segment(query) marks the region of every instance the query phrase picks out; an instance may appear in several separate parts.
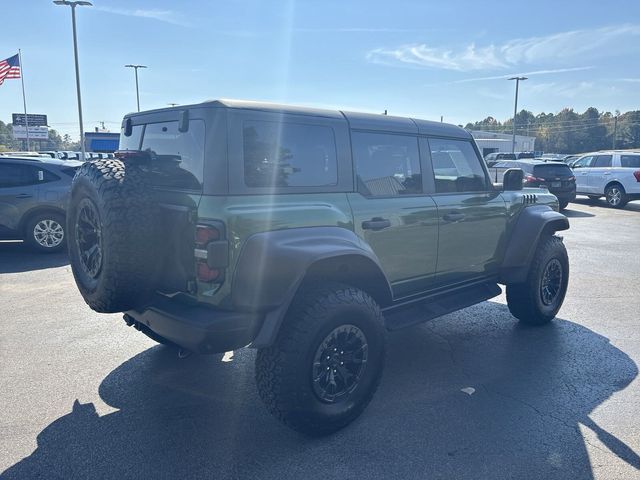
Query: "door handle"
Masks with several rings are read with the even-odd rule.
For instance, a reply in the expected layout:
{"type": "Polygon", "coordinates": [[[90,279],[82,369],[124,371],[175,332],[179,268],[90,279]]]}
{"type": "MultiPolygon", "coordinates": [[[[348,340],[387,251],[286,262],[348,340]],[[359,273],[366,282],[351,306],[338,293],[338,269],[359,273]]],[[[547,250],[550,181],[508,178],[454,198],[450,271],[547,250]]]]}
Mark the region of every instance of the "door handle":
{"type": "Polygon", "coordinates": [[[20,194],[17,194],[15,198],[23,199],[26,198],[32,198],[33,195],[24,193],[20,194]]]}
{"type": "Polygon", "coordinates": [[[463,220],[465,218],[465,214],[464,214],[460,212],[449,212],[443,216],[443,219],[448,222],[455,222],[463,220]]]}
{"type": "Polygon", "coordinates": [[[366,230],[372,230],[377,231],[391,226],[391,222],[387,219],[379,217],[375,217],[370,220],[362,222],[362,228],[366,230]]]}

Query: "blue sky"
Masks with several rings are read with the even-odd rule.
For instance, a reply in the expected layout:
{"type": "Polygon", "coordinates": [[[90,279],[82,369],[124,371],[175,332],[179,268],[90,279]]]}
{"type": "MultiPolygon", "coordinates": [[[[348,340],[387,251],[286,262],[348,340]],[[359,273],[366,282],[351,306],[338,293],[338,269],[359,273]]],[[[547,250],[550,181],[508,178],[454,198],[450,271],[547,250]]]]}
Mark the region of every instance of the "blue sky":
{"type": "MultiPolygon", "coordinates": [[[[101,121],[116,131],[123,114],[136,109],[133,71],[122,66],[129,63],[147,64],[149,69],[140,71],[141,109],[160,108],[171,102],[185,104],[216,98],[241,98],[336,108],[395,114],[459,123],[481,119],[491,115],[503,121],[512,115],[514,84],[504,78],[514,74],[527,74],[530,79],[522,84],[519,106],[535,112],[555,112],[567,106],[581,111],[590,106],[609,111],[640,109],[640,1],[450,1],[244,0],[210,1],[198,0],[93,0],[94,7],[78,7],[78,28],[85,129],[91,129],[101,121]]],[[[69,8],[56,6],[47,0],[2,0],[3,35],[0,44],[0,60],[22,50],[29,113],[47,113],[52,127],[77,137],[77,111],[69,8]]],[[[12,112],[22,112],[20,80],[8,80],[0,88],[0,120],[10,122],[12,112]]]]}

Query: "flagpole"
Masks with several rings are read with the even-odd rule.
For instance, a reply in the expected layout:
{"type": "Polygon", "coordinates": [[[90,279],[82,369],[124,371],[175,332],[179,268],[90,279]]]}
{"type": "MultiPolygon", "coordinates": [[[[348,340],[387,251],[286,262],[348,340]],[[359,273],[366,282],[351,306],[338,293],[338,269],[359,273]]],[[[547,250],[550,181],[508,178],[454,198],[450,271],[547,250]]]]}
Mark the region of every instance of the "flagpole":
{"type": "Polygon", "coordinates": [[[30,149],[29,143],[30,143],[29,133],[28,118],[27,111],[26,98],[24,84],[24,71],[22,59],[21,54],[21,49],[19,49],[19,54],[20,74],[22,86],[23,100],[25,118],[25,122],[27,146],[26,150],[29,151],[30,149]]]}

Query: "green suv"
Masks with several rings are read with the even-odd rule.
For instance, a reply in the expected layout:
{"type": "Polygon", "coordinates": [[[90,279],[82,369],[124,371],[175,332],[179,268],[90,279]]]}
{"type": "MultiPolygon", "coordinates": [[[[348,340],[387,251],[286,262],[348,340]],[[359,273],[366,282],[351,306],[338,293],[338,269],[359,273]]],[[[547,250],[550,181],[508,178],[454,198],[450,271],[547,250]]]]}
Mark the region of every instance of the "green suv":
{"type": "Polygon", "coordinates": [[[555,318],[566,293],[569,270],[567,252],[556,232],[569,228],[568,219],[558,212],[558,200],[545,189],[523,188],[523,173],[516,169],[506,172],[502,185],[492,185],[486,167],[469,132],[455,126],[415,119],[235,101],[213,101],[200,104],[131,114],[124,117],[118,157],[85,163],[74,179],[68,216],[69,246],[73,276],[86,302],[97,312],[124,312],[125,321],[156,341],[180,347],[182,352],[218,353],[246,346],[257,349],[255,372],[258,390],[269,411],[294,429],[313,435],[327,434],[347,425],[362,413],[379,384],[384,363],[386,331],[413,325],[495,297],[505,284],[509,309],[523,323],[541,325],[555,318]]]}

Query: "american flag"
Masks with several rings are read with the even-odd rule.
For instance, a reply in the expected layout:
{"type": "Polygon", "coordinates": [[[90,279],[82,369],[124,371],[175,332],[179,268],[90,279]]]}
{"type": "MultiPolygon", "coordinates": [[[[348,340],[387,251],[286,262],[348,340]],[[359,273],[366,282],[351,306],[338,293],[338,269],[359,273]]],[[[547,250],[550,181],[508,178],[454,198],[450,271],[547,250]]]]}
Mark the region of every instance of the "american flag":
{"type": "Polygon", "coordinates": [[[0,85],[2,85],[5,79],[16,79],[20,78],[21,73],[20,66],[19,55],[17,54],[4,60],[0,61],[0,85]]]}

